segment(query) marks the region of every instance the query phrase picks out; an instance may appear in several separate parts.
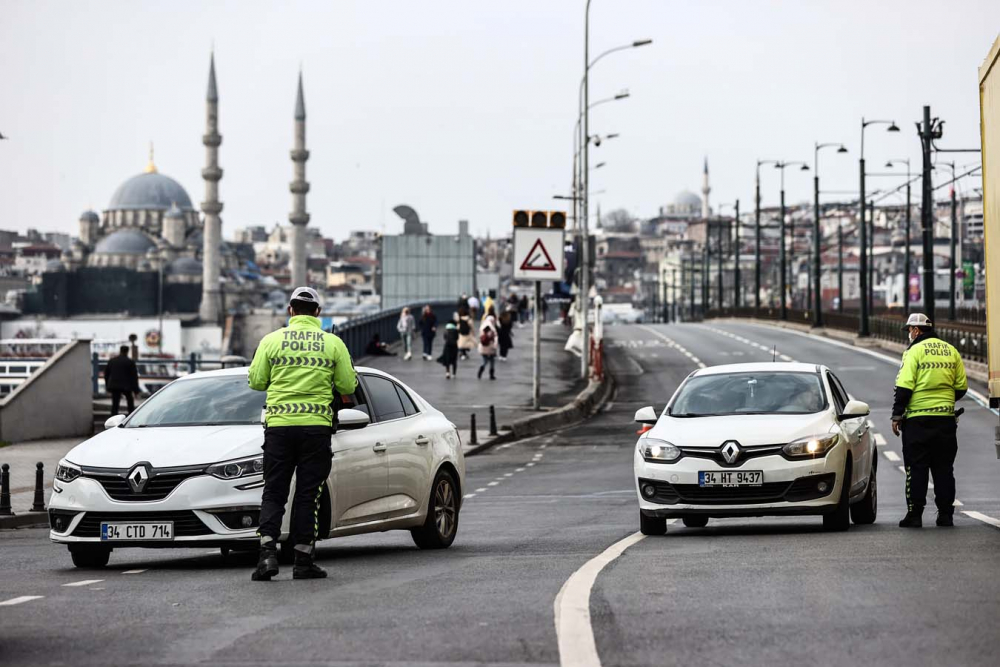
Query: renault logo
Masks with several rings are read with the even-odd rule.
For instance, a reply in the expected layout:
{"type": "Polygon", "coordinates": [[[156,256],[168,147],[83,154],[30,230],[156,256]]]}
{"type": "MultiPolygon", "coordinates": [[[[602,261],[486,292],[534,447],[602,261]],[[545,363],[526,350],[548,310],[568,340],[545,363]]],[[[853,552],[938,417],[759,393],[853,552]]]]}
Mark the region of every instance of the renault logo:
{"type": "Polygon", "coordinates": [[[726,463],[733,464],[739,456],[741,451],[736,441],[726,441],[721,448],[721,453],[726,463]]]}
{"type": "Polygon", "coordinates": [[[150,477],[150,472],[148,464],[144,463],[140,463],[133,467],[129,472],[127,476],[129,485],[134,493],[141,493],[144,489],[150,477]]]}

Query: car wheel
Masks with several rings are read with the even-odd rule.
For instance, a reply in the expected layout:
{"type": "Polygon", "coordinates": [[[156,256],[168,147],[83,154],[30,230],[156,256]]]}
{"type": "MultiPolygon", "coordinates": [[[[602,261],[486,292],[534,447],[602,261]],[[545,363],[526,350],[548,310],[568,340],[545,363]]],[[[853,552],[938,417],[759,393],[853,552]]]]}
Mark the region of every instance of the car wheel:
{"type": "Polygon", "coordinates": [[[709,517],[705,516],[689,516],[682,519],[684,526],[691,528],[702,528],[706,527],[709,521],[709,517]]]}
{"type": "Polygon", "coordinates": [[[862,500],[850,506],[851,518],[854,524],[861,525],[874,524],[877,514],[877,467],[873,465],[871,471],[867,490],[865,495],[862,500]]]}
{"type": "Polygon", "coordinates": [[[658,536],[666,534],[667,528],[666,519],[646,515],[640,509],[640,531],[643,535],[652,536],[658,536]]]}
{"type": "Polygon", "coordinates": [[[79,568],[89,568],[98,569],[103,568],[108,564],[110,556],[111,549],[107,547],[91,545],[72,545],[69,549],[74,565],[79,568]]]}
{"type": "Polygon", "coordinates": [[[838,532],[848,530],[850,526],[850,508],[849,499],[851,472],[851,466],[848,461],[843,475],[842,488],[839,500],[833,512],[823,516],[823,525],[825,530],[838,532]]]}
{"type": "Polygon", "coordinates": [[[432,486],[425,522],[421,527],[411,530],[411,536],[417,546],[422,549],[441,549],[449,547],[456,537],[459,518],[459,497],[456,484],[452,475],[445,470],[441,470],[437,475],[432,486]]]}

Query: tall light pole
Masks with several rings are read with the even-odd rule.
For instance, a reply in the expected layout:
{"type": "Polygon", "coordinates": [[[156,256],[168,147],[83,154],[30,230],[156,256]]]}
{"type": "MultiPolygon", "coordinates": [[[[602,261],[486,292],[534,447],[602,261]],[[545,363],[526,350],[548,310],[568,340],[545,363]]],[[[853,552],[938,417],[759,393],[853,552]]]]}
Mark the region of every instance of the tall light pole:
{"type": "Polygon", "coordinates": [[[740,230],[741,226],[740,213],[740,204],[738,198],[735,202],[735,225],[734,276],[734,309],[740,308],[740,291],[741,287],[740,280],[740,253],[741,249],[740,230]]]}
{"type": "Polygon", "coordinates": [[[822,313],[821,268],[820,195],[818,161],[819,151],[824,148],[838,146],[837,153],[840,154],[849,152],[843,144],[831,143],[817,143],[814,148],[814,215],[813,238],[813,290],[814,300],[813,307],[814,311],[813,322],[813,327],[821,327],[823,324],[822,313]]]}
{"type": "Polygon", "coordinates": [[[869,125],[882,124],[888,125],[887,132],[900,132],[894,121],[882,120],[866,120],[862,116],[861,123],[861,137],[859,163],[860,181],[859,212],[859,271],[861,299],[861,309],[859,321],[859,336],[866,336],[870,334],[869,320],[868,287],[867,228],[865,210],[866,202],[865,181],[864,132],[869,125]]]}
{"type": "Polygon", "coordinates": [[[890,160],[886,164],[886,168],[893,168],[894,162],[905,163],[907,174],[906,189],[905,232],[905,238],[904,272],[903,289],[904,315],[908,316],[910,311],[909,300],[909,285],[911,270],[911,167],[909,158],[903,159],[890,160]]]}
{"type": "Polygon", "coordinates": [[[760,167],[763,165],[771,165],[779,163],[775,160],[762,160],[758,159],[756,163],[755,182],[755,298],[754,305],[755,311],[759,311],[760,307],[761,275],[761,230],[760,217],[761,209],[760,182],[760,167]]]}
{"type": "Polygon", "coordinates": [[[956,287],[956,268],[957,224],[957,208],[956,187],[957,183],[956,172],[956,162],[939,162],[938,165],[948,168],[951,172],[952,179],[950,197],[950,245],[949,256],[950,260],[949,293],[949,320],[954,321],[956,317],[956,301],[955,297],[956,287]]]}
{"type": "MultiPolygon", "coordinates": [[[[785,168],[792,166],[800,166],[800,171],[809,171],[808,163],[798,161],[790,162],[778,161],[774,166],[781,172],[780,206],[780,243],[779,247],[780,267],[780,316],[782,320],[787,320],[787,306],[788,276],[786,268],[787,264],[785,235],[786,229],[786,218],[785,195],[784,178],[785,168]]],[[[792,246],[794,251],[794,238],[792,238],[792,246]]]]}

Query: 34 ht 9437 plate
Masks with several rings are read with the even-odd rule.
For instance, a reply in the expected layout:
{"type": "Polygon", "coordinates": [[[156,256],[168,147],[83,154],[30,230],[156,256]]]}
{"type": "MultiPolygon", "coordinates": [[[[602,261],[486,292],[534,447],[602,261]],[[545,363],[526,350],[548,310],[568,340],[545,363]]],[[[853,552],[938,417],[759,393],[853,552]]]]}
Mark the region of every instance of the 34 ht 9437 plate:
{"type": "Polygon", "coordinates": [[[763,475],[762,471],[699,471],[699,486],[704,487],[748,487],[761,486],[763,482],[763,475]]]}

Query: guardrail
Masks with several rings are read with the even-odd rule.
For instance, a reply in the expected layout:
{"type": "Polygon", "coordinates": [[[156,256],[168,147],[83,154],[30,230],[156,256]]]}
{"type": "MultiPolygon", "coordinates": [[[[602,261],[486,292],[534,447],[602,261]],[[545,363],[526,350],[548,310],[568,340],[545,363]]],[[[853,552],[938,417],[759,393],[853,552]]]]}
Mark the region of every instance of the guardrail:
{"type": "MultiPolygon", "coordinates": [[[[357,359],[363,356],[366,348],[374,335],[378,334],[382,342],[391,343],[400,340],[400,335],[396,328],[403,306],[385,310],[360,318],[356,318],[335,326],[334,331],[344,342],[353,358],[357,359]]],[[[452,320],[453,313],[457,310],[457,300],[427,301],[408,305],[417,328],[414,334],[414,346],[419,350],[420,336],[419,323],[423,307],[429,304],[438,321],[438,335],[442,335],[446,323],[452,320]]]]}

